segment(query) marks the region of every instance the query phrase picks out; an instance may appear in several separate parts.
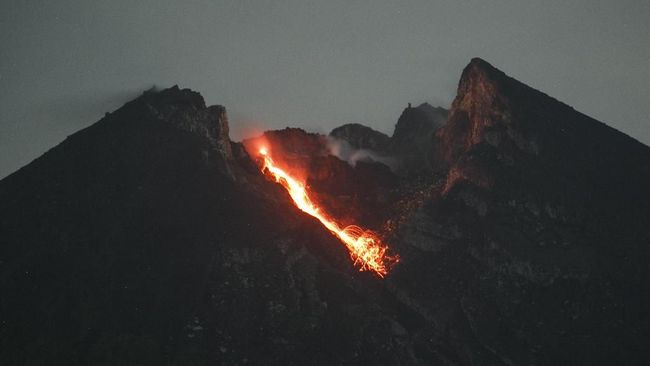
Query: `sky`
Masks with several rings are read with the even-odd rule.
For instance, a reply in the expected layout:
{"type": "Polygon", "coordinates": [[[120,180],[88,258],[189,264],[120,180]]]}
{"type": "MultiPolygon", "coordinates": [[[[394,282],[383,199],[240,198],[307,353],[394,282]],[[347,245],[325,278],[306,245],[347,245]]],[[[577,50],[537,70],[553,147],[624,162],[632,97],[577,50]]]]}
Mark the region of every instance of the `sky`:
{"type": "Polygon", "coordinates": [[[58,1],[1,0],[0,11],[0,179],[62,142],[67,136],[91,124],[152,86],[163,88],[175,85],[200,92],[209,104],[223,104],[228,110],[232,139],[237,140],[255,131],[292,126],[325,133],[344,123],[363,123],[390,135],[403,108],[410,102],[448,107],[454,98],[460,73],[472,57],[481,57],[510,75],[643,142],[650,145],[650,0],[534,1],[511,0],[495,1],[337,1],[250,1],[166,0],[58,1]]]}

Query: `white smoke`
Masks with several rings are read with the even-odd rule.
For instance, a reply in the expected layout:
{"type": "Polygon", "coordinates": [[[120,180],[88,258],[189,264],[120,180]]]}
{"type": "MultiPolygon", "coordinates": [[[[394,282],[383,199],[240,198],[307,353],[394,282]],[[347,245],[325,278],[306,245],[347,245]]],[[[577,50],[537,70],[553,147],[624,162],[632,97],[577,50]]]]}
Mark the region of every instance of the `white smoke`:
{"type": "Polygon", "coordinates": [[[377,162],[385,165],[393,171],[395,171],[398,165],[397,159],[375,151],[367,149],[358,149],[350,145],[347,141],[329,136],[327,138],[327,147],[330,154],[346,162],[354,168],[358,162],[377,162]]]}

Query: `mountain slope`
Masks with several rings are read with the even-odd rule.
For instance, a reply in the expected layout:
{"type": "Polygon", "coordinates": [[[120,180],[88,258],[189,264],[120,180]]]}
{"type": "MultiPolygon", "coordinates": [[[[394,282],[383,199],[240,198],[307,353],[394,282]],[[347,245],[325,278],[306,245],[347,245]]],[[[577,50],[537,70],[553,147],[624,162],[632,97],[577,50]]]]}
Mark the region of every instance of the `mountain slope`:
{"type": "Polygon", "coordinates": [[[385,154],[394,154],[409,170],[398,175],[379,162],[360,161],[353,167],[328,153],[327,137],[290,128],[238,143],[230,142],[225,108],[206,105],[198,93],[176,87],[158,92],[148,92],[78,133],[0,183],[0,364],[306,364],[503,365],[526,364],[644,364],[648,361],[650,286],[650,203],[650,148],[505,75],[483,60],[473,59],[463,72],[450,112],[425,105],[403,111],[392,139],[362,126],[343,126],[335,134],[361,149],[376,145],[385,154]],[[381,233],[401,262],[382,280],[356,269],[343,246],[312,218],[295,209],[284,189],[258,171],[256,144],[260,139],[271,145],[274,156],[301,172],[314,198],[345,223],[359,223],[381,233]]]}
{"type": "Polygon", "coordinates": [[[3,364],[108,364],[303,363],[309,360],[328,365],[348,359],[372,361],[379,357],[409,358],[401,336],[388,333],[381,339],[369,339],[364,329],[394,322],[374,305],[372,286],[360,286],[371,279],[353,269],[345,249],[313,220],[296,211],[284,190],[264,178],[239,144],[230,143],[225,110],[220,106],[206,107],[199,93],[174,88],[158,92],[149,92],[68,139],[26,167],[0,182],[0,266],[1,307],[0,358],[3,364]],[[356,346],[369,349],[360,353],[356,346]]]}
{"type": "Polygon", "coordinates": [[[474,59],[464,70],[447,124],[436,132],[431,153],[433,166],[443,177],[429,192],[429,198],[406,220],[396,235],[404,261],[417,261],[420,265],[401,266],[392,278],[396,291],[428,311],[441,327],[453,333],[460,349],[466,348],[465,362],[484,364],[490,356],[496,364],[610,364],[624,360],[635,364],[648,359],[646,344],[650,327],[645,311],[649,304],[648,282],[650,198],[646,188],[650,178],[650,148],[509,77],[482,60],[474,59]]]}

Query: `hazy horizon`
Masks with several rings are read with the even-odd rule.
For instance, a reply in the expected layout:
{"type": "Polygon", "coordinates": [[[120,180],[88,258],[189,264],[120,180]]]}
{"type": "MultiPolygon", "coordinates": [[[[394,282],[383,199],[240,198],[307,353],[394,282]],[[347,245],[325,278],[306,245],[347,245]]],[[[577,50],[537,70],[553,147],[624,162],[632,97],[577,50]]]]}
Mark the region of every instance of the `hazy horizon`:
{"type": "Polygon", "coordinates": [[[0,5],[0,138],[0,179],[20,168],[64,140],[69,135],[93,123],[152,86],[166,88],[176,84],[200,92],[209,104],[224,104],[229,114],[232,139],[237,140],[247,131],[293,126],[324,133],[344,123],[362,123],[390,135],[403,108],[410,102],[416,105],[424,102],[448,108],[453,99],[461,71],[472,57],[481,57],[509,75],[646,144],[650,144],[650,103],[649,36],[650,3],[639,1],[574,1],[535,1],[523,3],[512,0],[489,3],[474,1],[450,1],[433,4],[425,1],[400,2],[294,1],[280,3],[260,1],[221,2],[201,1],[145,1],[81,2],[69,0],[54,2],[8,0],[0,5]]]}

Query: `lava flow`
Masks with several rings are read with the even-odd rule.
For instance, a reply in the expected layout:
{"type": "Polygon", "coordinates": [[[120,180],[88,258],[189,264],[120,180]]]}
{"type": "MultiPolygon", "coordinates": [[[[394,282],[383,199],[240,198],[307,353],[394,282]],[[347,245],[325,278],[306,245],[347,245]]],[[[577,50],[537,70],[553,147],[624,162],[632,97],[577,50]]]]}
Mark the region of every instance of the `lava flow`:
{"type": "Polygon", "coordinates": [[[388,247],[382,241],[377,234],[370,230],[365,230],[357,225],[351,225],[343,228],[311,200],[305,184],[294,178],[284,170],[278,167],[270,156],[266,148],[262,148],[258,151],[263,158],[262,171],[269,174],[286,189],[297,207],[304,212],[318,219],[322,224],[345,244],[355,265],[359,266],[361,271],[368,270],[374,271],[380,277],[385,277],[390,267],[399,261],[399,256],[391,256],[387,254],[388,247]]]}

